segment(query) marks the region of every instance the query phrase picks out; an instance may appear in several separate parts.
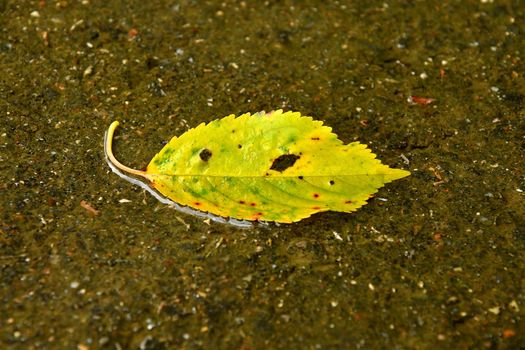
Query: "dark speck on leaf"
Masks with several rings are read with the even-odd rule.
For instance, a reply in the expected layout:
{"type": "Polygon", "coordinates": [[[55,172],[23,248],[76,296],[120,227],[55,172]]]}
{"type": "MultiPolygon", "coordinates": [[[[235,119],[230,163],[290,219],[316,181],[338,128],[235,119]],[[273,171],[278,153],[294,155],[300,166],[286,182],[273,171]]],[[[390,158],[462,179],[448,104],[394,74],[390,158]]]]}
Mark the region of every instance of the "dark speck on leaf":
{"type": "Polygon", "coordinates": [[[311,140],[320,140],[320,138],[318,137],[312,137],[311,140]]]}
{"type": "Polygon", "coordinates": [[[330,180],[329,184],[330,182],[330,185],[334,185],[335,184],[334,180],[330,180]]]}
{"type": "Polygon", "coordinates": [[[304,177],[303,176],[299,176],[297,177],[301,180],[303,180],[304,177]]]}
{"type": "Polygon", "coordinates": [[[199,154],[200,159],[206,162],[211,158],[212,154],[212,152],[211,151],[207,149],[203,149],[199,154]]]}
{"type": "Polygon", "coordinates": [[[295,164],[295,162],[301,157],[293,154],[285,154],[287,155],[282,155],[277,158],[274,160],[270,169],[273,170],[277,171],[282,172],[291,167],[295,164]]]}
{"type": "Polygon", "coordinates": [[[242,148],[242,145],[240,144],[239,143],[237,147],[240,149],[242,148]]]}

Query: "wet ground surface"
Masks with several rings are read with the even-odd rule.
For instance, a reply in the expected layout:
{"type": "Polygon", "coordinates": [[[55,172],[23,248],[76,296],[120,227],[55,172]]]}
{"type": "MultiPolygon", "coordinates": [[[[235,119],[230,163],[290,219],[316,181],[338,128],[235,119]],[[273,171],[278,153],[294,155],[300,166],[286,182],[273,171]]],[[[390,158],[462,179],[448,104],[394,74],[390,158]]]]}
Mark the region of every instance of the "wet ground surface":
{"type": "Polygon", "coordinates": [[[517,349],[525,345],[525,161],[523,3],[516,1],[323,2],[319,1],[214,2],[188,1],[20,1],[0,0],[0,344],[6,349],[355,349],[467,349],[517,349]],[[112,173],[103,158],[103,133],[114,119],[123,122],[115,140],[115,152],[124,163],[142,169],[166,141],[196,125],[233,113],[277,109],[296,110],[326,122],[346,142],[357,140],[368,144],[386,165],[411,170],[412,176],[387,185],[364,207],[352,214],[322,213],[295,224],[244,229],[218,224],[176,212],[112,173]]]}

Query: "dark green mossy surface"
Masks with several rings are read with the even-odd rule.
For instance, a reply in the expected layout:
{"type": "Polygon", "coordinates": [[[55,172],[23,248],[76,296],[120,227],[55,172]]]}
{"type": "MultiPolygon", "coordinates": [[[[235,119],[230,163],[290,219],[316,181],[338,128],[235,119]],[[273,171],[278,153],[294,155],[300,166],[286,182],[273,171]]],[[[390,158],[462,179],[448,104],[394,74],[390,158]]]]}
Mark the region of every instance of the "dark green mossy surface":
{"type": "Polygon", "coordinates": [[[0,344],[6,349],[174,349],[466,349],[517,349],[525,343],[525,197],[524,32],[525,10],[521,1],[428,1],[400,2],[246,1],[0,1],[0,344]],[[127,165],[143,168],[168,139],[198,124],[233,113],[277,109],[296,110],[326,122],[346,142],[357,140],[368,144],[385,164],[411,170],[412,176],[389,185],[356,214],[324,213],[295,224],[248,230],[217,224],[176,212],[110,172],[103,155],[103,132],[115,118],[124,123],[115,140],[116,155],[127,165]],[[410,96],[436,99],[429,105],[408,102],[410,96]],[[80,204],[84,200],[99,212],[94,216],[80,204]]]}

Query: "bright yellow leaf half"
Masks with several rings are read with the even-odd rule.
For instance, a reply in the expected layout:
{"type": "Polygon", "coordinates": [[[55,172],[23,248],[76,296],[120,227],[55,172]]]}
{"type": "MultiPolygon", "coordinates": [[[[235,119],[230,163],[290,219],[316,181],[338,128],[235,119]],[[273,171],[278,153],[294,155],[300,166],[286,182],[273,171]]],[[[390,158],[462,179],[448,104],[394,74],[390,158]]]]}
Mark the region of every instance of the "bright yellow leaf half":
{"type": "Polygon", "coordinates": [[[245,220],[271,221],[289,223],[306,218],[317,212],[328,211],[352,212],[366,203],[368,198],[386,183],[408,176],[408,171],[390,168],[382,164],[366,146],[356,141],[345,146],[330,129],[320,121],[316,121],[297,112],[285,112],[279,110],[269,113],[244,114],[238,117],[233,115],[198,126],[171,140],[150,162],[145,172],[128,168],[117,161],[113,155],[111,147],[112,137],[118,122],[114,122],[109,128],[106,146],[108,158],[114,166],[124,171],[147,178],[151,186],[163,195],[182,205],[223,217],[245,220]]]}

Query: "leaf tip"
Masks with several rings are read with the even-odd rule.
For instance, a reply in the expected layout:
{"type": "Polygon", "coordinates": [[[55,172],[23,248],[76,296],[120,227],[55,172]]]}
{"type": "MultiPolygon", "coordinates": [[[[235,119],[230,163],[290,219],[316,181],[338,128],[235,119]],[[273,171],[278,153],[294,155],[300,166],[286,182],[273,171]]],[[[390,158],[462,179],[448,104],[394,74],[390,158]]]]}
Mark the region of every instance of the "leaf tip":
{"type": "Polygon", "coordinates": [[[392,167],[388,177],[388,181],[392,181],[396,180],[401,179],[410,175],[411,175],[411,172],[406,170],[400,169],[392,169],[392,167]]]}

